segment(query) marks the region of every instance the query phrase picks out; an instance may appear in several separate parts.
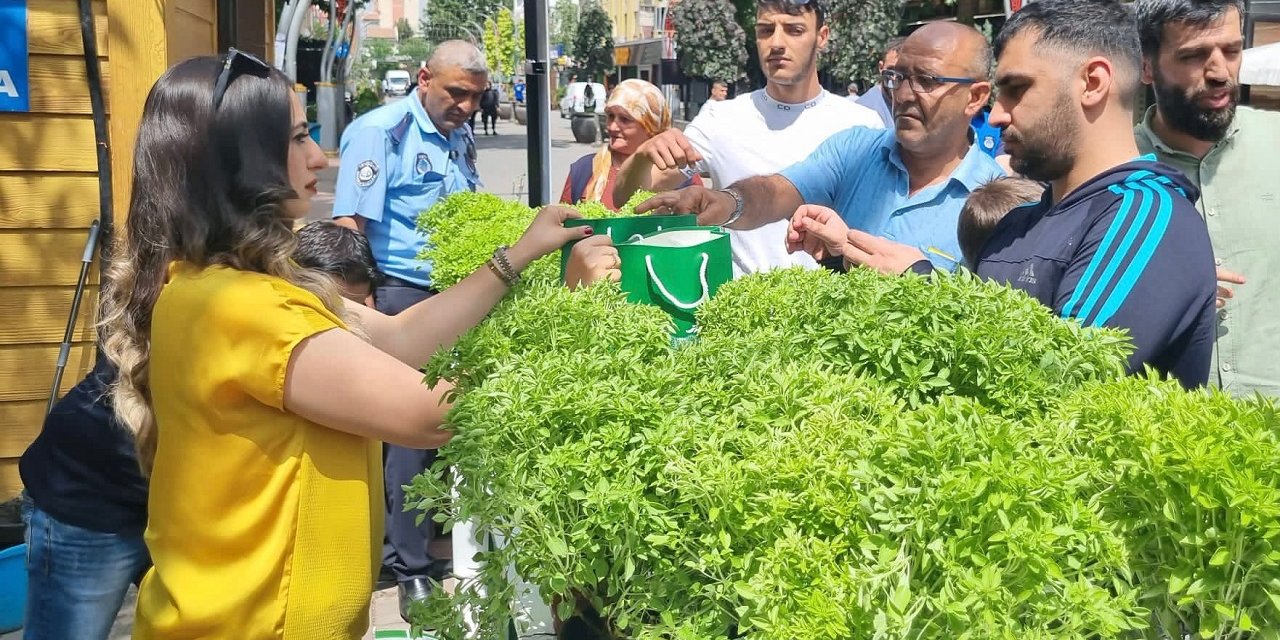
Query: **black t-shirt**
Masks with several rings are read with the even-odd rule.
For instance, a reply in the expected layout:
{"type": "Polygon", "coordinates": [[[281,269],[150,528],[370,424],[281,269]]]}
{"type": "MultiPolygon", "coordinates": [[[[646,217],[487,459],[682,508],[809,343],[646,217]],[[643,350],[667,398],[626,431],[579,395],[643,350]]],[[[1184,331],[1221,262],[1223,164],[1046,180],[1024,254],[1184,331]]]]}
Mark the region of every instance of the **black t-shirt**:
{"type": "Polygon", "coordinates": [[[100,358],[93,371],[56,404],[44,423],[41,433],[20,459],[19,470],[28,495],[38,508],[67,524],[97,531],[126,535],[141,535],[146,525],[147,482],[139,467],[131,433],[116,421],[107,392],[115,377],[115,371],[106,358],[100,358]]]}

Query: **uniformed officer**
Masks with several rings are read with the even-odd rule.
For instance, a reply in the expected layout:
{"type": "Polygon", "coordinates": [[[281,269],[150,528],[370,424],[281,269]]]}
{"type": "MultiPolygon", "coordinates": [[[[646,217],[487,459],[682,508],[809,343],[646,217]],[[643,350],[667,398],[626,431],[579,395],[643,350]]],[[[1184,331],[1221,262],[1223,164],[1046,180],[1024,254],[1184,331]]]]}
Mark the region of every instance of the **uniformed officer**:
{"type": "MultiPolygon", "coordinates": [[[[489,79],[485,56],[472,44],[462,41],[449,41],[439,45],[424,68],[419,71],[417,90],[409,97],[374,110],[353,122],[342,135],[334,211],[335,222],[365,233],[371,245],[381,280],[373,293],[376,309],[392,316],[433,295],[430,263],[416,258],[429,237],[416,228],[417,215],[451,193],[475,189],[478,184],[473,133],[466,124],[479,105],[480,96],[489,79]]],[[[429,577],[439,578],[444,565],[433,562],[426,550],[432,524],[429,518],[421,525],[416,524],[417,512],[404,512],[404,486],[434,462],[436,451],[385,445],[384,478],[386,493],[386,534],[382,563],[397,579],[402,617],[411,601],[425,599],[430,589],[429,577]]]]}

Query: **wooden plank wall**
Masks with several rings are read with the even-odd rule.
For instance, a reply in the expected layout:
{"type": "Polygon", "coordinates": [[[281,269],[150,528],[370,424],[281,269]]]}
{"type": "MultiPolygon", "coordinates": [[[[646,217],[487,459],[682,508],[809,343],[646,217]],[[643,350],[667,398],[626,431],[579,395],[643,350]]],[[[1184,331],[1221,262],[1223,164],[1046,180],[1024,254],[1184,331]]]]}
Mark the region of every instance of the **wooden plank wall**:
{"type": "Polygon", "coordinates": [[[168,36],[168,57],[171,64],[193,56],[206,55],[217,51],[217,10],[215,0],[170,0],[167,5],[165,19],[168,36]]]}
{"type": "MultiPolygon", "coordinates": [[[[0,113],[0,117],[0,209],[0,500],[18,492],[17,459],[40,429],[61,340],[66,327],[89,225],[98,215],[97,163],[92,119],[76,0],[30,0],[28,7],[29,72],[31,113],[0,113]]],[[[63,391],[76,383],[92,364],[92,322],[96,315],[98,274],[94,267],[74,330],[75,345],[63,380],[63,391]]],[[[105,0],[94,0],[93,7],[105,95],[110,95],[112,82],[111,29],[105,0]]]]}
{"type": "MultiPolygon", "coordinates": [[[[66,327],[89,225],[99,214],[95,142],[76,0],[28,0],[28,23],[31,113],[0,113],[0,224],[0,501],[21,490],[16,461],[39,431],[61,341],[66,327]]],[[[113,207],[118,226],[124,221],[129,201],[133,150],[145,98],[153,83],[172,63],[192,55],[215,53],[218,0],[93,0],[97,45],[103,77],[112,164],[113,207]]],[[[94,354],[92,324],[98,312],[98,267],[95,263],[75,326],[73,347],[61,392],[76,384],[91,367],[94,354]]]]}

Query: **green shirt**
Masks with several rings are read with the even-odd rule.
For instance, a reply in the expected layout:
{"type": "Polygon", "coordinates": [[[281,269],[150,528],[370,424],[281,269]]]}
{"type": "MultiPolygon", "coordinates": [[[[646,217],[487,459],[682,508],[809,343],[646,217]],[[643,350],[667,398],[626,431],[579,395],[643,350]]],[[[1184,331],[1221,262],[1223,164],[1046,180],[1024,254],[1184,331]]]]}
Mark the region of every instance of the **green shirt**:
{"type": "Polygon", "coordinates": [[[1160,161],[1177,168],[1202,190],[1197,206],[1206,221],[1217,265],[1245,276],[1246,285],[1233,286],[1235,294],[1218,313],[1217,339],[1210,380],[1234,395],[1252,395],[1254,391],[1280,399],[1280,162],[1280,114],[1239,107],[1230,132],[1201,159],[1168,147],[1150,127],[1155,106],[1150,107],[1135,131],[1141,153],[1154,153],[1160,161]]]}

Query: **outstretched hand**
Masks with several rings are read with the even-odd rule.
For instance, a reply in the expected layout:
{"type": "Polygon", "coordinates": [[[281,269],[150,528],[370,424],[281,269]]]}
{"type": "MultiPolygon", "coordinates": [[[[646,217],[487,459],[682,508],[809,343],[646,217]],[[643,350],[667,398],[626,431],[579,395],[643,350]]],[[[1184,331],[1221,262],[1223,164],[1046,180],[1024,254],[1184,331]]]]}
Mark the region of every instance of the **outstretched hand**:
{"type": "Polygon", "coordinates": [[[586,226],[569,228],[564,227],[564,222],[569,219],[581,218],[580,214],[571,208],[559,204],[542,208],[521,237],[511,249],[513,260],[518,259],[526,264],[558,250],[572,240],[578,240],[591,235],[592,229],[586,226]]]}
{"type": "Polygon", "coordinates": [[[692,213],[697,215],[697,224],[705,226],[718,226],[728,220],[736,205],[734,198],[727,194],[698,186],[691,186],[679,190],[660,193],[641,203],[634,209],[637,214],[653,214],[664,215],[692,213]]]}
{"type": "Polygon", "coordinates": [[[639,146],[635,154],[646,158],[658,169],[664,171],[675,169],[684,169],[702,160],[702,156],[691,143],[681,130],[673,127],[668,129],[649,139],[639,146]]]}
{"type": "Polygon", "coordinates": [[[835,211],[827,207],[806,204],[797,209],[792,217],[787,237],[787,249],[789,253],[804,251],[819,261],[835,256],[843,256],[848,239],[849,228],[835,211]]]}
{"type": "Polygon", "coordinates": [[[901,275],[918,262],[927,259],[923,252],[916,248],[857,230],[850,230],[847,235],[848,243],[846,247],[845,260],[847,264],[870,267],[888,275],[901,275]]]}

